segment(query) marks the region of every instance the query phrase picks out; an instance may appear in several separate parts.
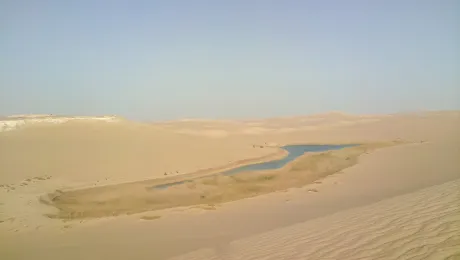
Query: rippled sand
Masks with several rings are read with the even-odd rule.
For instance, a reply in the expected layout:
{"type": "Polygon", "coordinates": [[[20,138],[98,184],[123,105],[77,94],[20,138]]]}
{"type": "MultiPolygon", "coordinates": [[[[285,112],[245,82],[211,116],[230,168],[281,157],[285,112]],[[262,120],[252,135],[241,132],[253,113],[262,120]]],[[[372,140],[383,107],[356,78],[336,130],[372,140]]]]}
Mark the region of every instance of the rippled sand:
{"type": "Polygon", "coordinates": [[[231,242],[223,253],[212,249],[203,249],[170,259],[172,260],[197,260],[201,259],[218,260],[242,259],[249,260],[269,260],[288,259],[292,260],[311,259],[422,259],[460,259],[460,179],[389,199],[366,206],[344,211],[322,218],[271,231],[231,242]]]}

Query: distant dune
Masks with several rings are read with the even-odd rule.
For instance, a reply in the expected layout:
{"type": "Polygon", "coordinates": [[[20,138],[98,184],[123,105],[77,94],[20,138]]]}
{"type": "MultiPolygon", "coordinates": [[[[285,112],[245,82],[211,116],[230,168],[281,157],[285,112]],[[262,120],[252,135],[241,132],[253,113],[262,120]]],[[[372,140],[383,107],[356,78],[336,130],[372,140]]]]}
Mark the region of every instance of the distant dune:
{"type": "Polygon", "coordinates": [[[91,116],[66,116],[44,115],[13,115],[5,118],[0,118],[0,132],[8,131],[17,130],[21,128],[35,125],[52,124],[60,124],[68,122],[85,120],[83,121],[96,121],[113,122],[117,122],[123,120],[122,118],[114,116],[101,116],[97,117],[91,116]]]}

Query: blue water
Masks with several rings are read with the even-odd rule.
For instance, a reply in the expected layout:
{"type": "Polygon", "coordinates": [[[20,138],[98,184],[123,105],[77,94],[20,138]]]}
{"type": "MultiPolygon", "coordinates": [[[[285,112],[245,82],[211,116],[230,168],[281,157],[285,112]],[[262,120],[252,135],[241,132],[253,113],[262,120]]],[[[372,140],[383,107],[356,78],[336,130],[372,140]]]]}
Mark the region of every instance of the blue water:
{"type": "MultiPolygon", "coordinates": [[[[282,159],[265,162],[246,165],[235,168],[218,173],[216,174],[228,175],[232,175],[237,174],[243,172],[263,170],[272,170],[281,168],[290,162],[307,152],[321,152],[325,151],[342,149],[348,147],[355,146],[355,144],[347,144],[345,145],[289,145],[281,147],[283,149],[287,151],[288,155],[282,159]]],[[[172,186],[182,184],[193,180],[185,180],[183,181],[173,182],[154,186],[153,189],[163,189],[172,186]]]]}

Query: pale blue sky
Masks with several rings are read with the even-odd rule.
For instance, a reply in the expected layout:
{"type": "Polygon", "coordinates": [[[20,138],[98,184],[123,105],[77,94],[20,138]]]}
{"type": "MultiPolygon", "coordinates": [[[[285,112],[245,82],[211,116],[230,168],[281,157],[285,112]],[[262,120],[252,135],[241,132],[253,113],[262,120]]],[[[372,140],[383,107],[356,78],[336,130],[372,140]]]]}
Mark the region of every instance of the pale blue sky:
{"type": "Polygon", "coordinates": [[[357,113],[384,113],[424,109],[439,110],[460,108],[460,1],[452,0],[319,0],[315,1],[299,0],[228,0],[108,1],[94,0],[70,1],[2,0],[0,6],[0,114],[28,113],[79,114],[117,114],[135,119],[161,120],[188,117],[224,118],[247,117],[264,117],[306,114],[335,110],[357,113]]]}

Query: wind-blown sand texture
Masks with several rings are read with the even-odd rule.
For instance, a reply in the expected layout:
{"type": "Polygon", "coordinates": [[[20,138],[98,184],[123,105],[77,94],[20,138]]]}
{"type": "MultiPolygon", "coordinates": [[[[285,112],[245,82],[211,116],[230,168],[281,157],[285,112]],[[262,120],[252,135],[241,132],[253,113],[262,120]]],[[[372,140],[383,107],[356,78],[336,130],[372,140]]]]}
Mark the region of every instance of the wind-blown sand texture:
{"type": "MultiPolygon", "coordinates": [[[[291,259],[403,259],[456,259],[460,250],[458,235],[460,156],[460,111],[445,111],[386,115],[370,115],[360,116],[337,113],[298,117],[257,120],[188,120],[144,124],[125,121],[108,123],[100,122],[69,122],[58,125],[36,125],[0,133],[0,259],[170,259],[291,259]],[[332,175],[312,176],[309,162],[301,171],[306,181],[258,196],[221,203],[175,205],[182,207],[101,218],[77,218],[71,221],[50,218],[45,215],[59,213],[55,207],[40,203],[39,198],[56,191],[95,190],[147,180],[157,183],[188,177],[190,173],[207,174],[226,167],[279,157],[277,146],[296,143],[329,144],[358,143],[395,143],[405,144],[367,151],[332,175]]],[[[94,213],[99,207],[89,207],[94,213]]],[[[252,173],[243,178],[251,179],[252,173]]]]}
{"type": "Polygon", "coordinates": [[[213,249],[204,249],[196,251],[177,257],[170,260],[198,260],[202,259],[217,260],[235,260],[239,259],[252,260],[266,260],[289,259],[295,260],[308,259],[428,259],[436,260],[441,259],[460,259],[460,179],[450,182],[392,198],[366,206],[343,211],[332,215],[234,241],[230,243],[225,251],[217,251],[213,249]]]}

